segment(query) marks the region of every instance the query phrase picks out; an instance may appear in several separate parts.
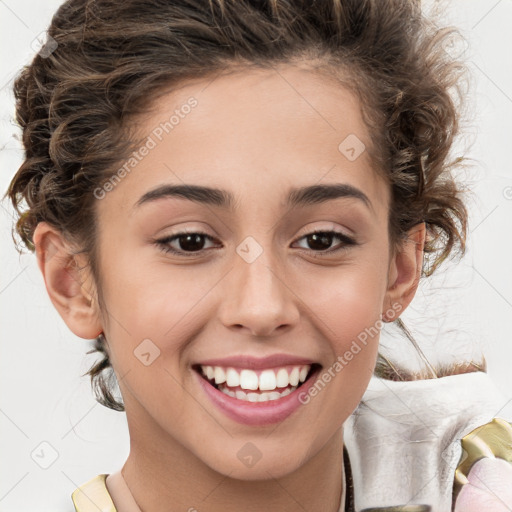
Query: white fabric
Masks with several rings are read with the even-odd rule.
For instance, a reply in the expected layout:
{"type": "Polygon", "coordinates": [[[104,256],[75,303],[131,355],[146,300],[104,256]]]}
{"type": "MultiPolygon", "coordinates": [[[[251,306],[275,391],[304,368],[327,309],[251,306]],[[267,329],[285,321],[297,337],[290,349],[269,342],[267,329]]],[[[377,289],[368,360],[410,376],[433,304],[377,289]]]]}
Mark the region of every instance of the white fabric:
{"type": "Polygon", "coordinates": [[[360,405],[346,422],[344,428],[344,439],[350,458],[353,476],[356,512],[368,507],[379,507],[410,504],[424,504],[432,506],[432,512],[450,512],[452,508],[452,489],[455,471],[461,455],[460,439],[477,427],[496,417],[506,401],[487,374],[482,371],[433,379],[402,382],[391,381],[373,377],[360,405]]]}

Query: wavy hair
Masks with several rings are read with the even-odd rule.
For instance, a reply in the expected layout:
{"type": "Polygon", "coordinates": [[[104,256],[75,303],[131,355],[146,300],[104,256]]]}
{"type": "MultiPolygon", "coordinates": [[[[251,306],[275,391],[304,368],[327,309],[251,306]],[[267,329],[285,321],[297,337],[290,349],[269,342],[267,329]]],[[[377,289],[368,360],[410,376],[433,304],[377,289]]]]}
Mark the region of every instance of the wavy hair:
{"type": "MultiPolygon", "coordinates": [[[[386,178],[392,191],[389,215],[389,237],[393,245],[401,244],[407,231],[417,223],[426,222],[427,236],[422,277],[430,276],[449,255],[464,254],[467,226],[467,211],[453,171],[463,160],[450,157],[452,144],[458,132],[464,66],[445,51],[456,29],[438,28],[424,16],[416,0],[67,0],[56,12],[47,31],[55,50],[38,53],[19,74],[14,85],[17,121],[22,128],[25,158],[6,191],[19,217],[13,230],[29,250],[34,251],[33,235],[36,225],[43,220],[57,228],[87,254],[96,283],[101,283],[97,260],[95,202],[94,191],[135,146],[129,135],[131,119],[146,110],[158,95],[189,79],[200,79],[245,66],[269,68],[282,63],[308,62],[318,71],[335,78],[357,94],[373,141],[370,151],[377,172],[386,178]]],[[[121,411],[125,407],[112,393],[113,370],[108,355],[108,341],[101,334],[94,342],[94,348],[103,358],[88,371],[99,403],[121,411]]],[[[379,357],[376,373],[392,378],[391,365],[379,357]]]]}

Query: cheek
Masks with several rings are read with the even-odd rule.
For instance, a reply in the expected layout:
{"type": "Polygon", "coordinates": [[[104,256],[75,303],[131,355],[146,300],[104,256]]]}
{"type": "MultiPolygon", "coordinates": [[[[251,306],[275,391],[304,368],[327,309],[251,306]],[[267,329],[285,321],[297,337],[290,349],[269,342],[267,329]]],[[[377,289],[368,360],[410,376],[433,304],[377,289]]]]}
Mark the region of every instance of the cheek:
{"type": "Polygon", "coordinates": [[[380,315],[382,306],[380,290],[376,290],[373,286],[365,287],[361,280],[357,280],[350,289],[347,285],[342,293],[336,299],[336,311],[330,311],[333,324],[332,329],[336,334],[332,342],[337,355],[347,355],[346,359],[350,362],[354,361],[353,366],[357,366],[364,363],[367,358],[372,359],[372,355],[367,348],[377,346],[381,325],[380,315]],[[354,357],[350,356],[351,351],[354,357]]]}
{"type": "Polygon", "coordinates": [[[380,330],[383,324],[380,318],[386,283],[384,265],[362,261],[356,265],[340,269],[336,276],[331,275],[316,280],[315,294],[309,293],[310,299],[308,306],[314,314],[309,317],[314,319],[316,328],[322,331],[323,337],[329,342],[330,352],[329,357],[330,363],[322,369],[321,380],[337,392],[325,397],[328,402],[332,398],[332,413],[345,416],[355,408],[366,388],[374,369],[379,344],[380,330]]]}
{"type": "MultiPolygon", "coordinates": [[[[205,327],[214,312],[209,301],[219,278],[210,271],[197,271],[191,266],[174,268],[158,263],[141,264],[127,258],[119,258],[105,281],[104,296],[110,319],[107,339],[111,340],[111,361],[119,378],[124,379],[120,384],[127,407],[134,408],[133,398],[149,410],[154,418],[164,414],[160,409],[167,408],[174,414],[181,414],[185,419],[198,412],[194,410],[197,405],[184,390],[194,377],[190,368],[187,355],[197,331],[205,327]]],[[[177,428],[171,414],[167,419],[162,419],[162,423],[177,428]]]]}
{"type": "Polygon", "coordinates": [[[370,261],[363,255],[358,262],[340,268],[333,272],[317,271],[314,289],[310,283],[302,288],[302,296],[309,296],[308,305],[318,318],[322,320],[318,326],[324,325],[324,331],[326,339],[331,340],[331,344],[338,354],[347,349],[347,343],[369,330],[373,331],[382,325],[380,321],[386,288],[386,270],[384,264],[370,261]]]}
{"type": "Polygon", "coordinates": [[[120,261],[108,278],[104,294],[110,320],[107,336],[111,344],[111,362],[116,372],[127,410],[139,417],[141,406],[148,411],[150,416],[156,418],[163,414],[163,423],[175,428],[175,414],[187,418],[190,399],[183,390],[184,381],[187,377],[183,352],[193,334],[194,308],[206,292],[201,285],[187,286],[183,278],[179,278],[180,272],[175,273],[177,279],[168,279],[152,271],[151,266],[137,265],[133,262],[123,266],[120,261]],[[131,268],[139,268],[135,273],[131,268]]]}
{"type": "Polygon", "coordinates": [[[219,279],[210,272],[195,270],[192,265],[172,268],[163,264],[161,260],[157,261],[139,261],[135,258],[119,257],[109,273],[103,287],[105,301],[111,317],[110,327],[124,337],[129,336],[134,345],[143,338],[153,338],[160,343],[165,339],[166,343],[180,339],[180,333],[189,326],[201,301],[214,287],[219,279]]]}

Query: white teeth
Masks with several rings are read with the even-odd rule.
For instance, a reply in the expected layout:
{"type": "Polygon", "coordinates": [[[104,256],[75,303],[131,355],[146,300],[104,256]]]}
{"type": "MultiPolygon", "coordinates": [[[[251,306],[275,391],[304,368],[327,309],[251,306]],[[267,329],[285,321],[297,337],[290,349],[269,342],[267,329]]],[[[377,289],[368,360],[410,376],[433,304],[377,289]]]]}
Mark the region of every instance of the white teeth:
{"type": "Polygon", "coordinates": [[[295,366],[290,374],[289,379],[290,385],[295,386],[298,384],[299,380],[299,368],[295,366]]]}
{"type": "Polygon", "coordinates": [[[240,390],[237,390],[235,393],[236,398],[240,400],[245,400],[247,399],[247,395],[244,391],[240,390]]]}
{"type": "Polygon", "coordinates": [[[236,398],[236,393],[228,389],[225,389],[224,392],[230,396],[234,398],[236,398]]]}
{"type": "Polygon", "coordinates": [[[240,372],[240,386],[243,389],[255,390],[258,389],[258,377],[256,373],[251,370],[245,369],[240,372]]]}
{"type": "Polygon", "coordinates": [[[284,368],[282,368],[278,370],[276,377],[276,381],[277,387],[287,387],[289,384],[289,376],[287,370],[284,368]]]}
{"type": "Polygon", "coordinates": [[[268,390],[274,390],[276,387],[276,376],[273,370],[264,370],[259,377],[259,389],[263,391],[268,390]]]}
{"type": "Polygon", "coordinates": [[[244,391],[238,390],[234,392],[225,386],[227,385],[220,385],[219,388],[220,391],[229,396],[237,399],[242,401],[255,402],[263,402],[276,400],[286,396],[293,392],[297,387],[286,388],[284,391],[280,392],[275,391],[258,393],[254,392],[245,393],[244,391]]]}
{"type": "Polygon", "coordinates": [[[215,383],[218,384],[225,382],[226,378],[226,376],[223,368],[221,367],[216,366],[214,369],[214,373],[215,383]]]}
{"type": "Polygon", "coordinates": [[[240,385],[240,376],[237,371],[232,368],[228,368],[226,372],[226,382],[228,386],[232,387],[236,387],[240,385]]]}
{"type": "Polygon", "coordinates": [[[206,366],[205,368],[205,372],[207,377],[209,380],[213,379],[215,374],[214,370],[212,366],[206,366]]]}
{"type": "Polygon", "coordinates": [[[218,385],[224,383],[231,388],[235,388],[240,387],[245,390],[276,391],[280,388],[296,387],[305,381],[311,367],[310,365],[290,366],[274,369],[265,369],[258,373],[249,369],[244,369],[240,370],[232,367],[208,366],[200,366],[203,373],[209,381],[213,381],[218,385]]]}

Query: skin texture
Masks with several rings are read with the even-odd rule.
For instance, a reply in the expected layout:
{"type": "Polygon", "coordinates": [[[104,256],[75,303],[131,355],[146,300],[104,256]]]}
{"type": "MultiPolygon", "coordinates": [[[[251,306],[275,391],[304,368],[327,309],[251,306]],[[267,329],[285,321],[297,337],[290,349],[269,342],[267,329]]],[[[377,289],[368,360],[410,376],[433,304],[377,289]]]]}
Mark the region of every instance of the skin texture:
{"type": "MultiPolygon", "coordinates": [[[[370,138],[354,94],[307,69],[288,65],[275,70],[252,70],[189,83],[157,99],[151,112],[136,124],[142,139],[193,95],[199,103],[114,189],[97,202],[101,285],[107,311],[101,311],[95,298],[98,284],[93,280],[84,255],[75,256],[77,266],[71,266],[70,246],[58,231],[44,223],[38,225],[34,237],[39,263],[51,300],[71,330],[87,340],[104,331],[125,404],[132,447],[122,472],[135,499],[143,511],[206,509],[210,511],[313,510],[337,511],[342,495],[342,424],[359,402],[371,377],[379,345],[376,335],[317,396],[279,424],[255,427],[239,424],[220,412],[205,395],[190,365],[207,359],[235,355],[263,356],[280,353],[311,358],[327,370],[363,331],[379,323],[380,316],[393,307],[404,311],[414,296],[420,275],[425,228],[422,223],[411,230],[409,240],[396,254],[391,252],[387,227],[390,192],[372,167],[366,150],[352,162],[337,147],[350,134],[354,134],[369,148],[370,138]],[[164,198],[133,207],[142,195],[160,184],[204,184],[228,190],[237,198],[234,211],[177,198],[164,198]],[[283,204],[290,187],[347,182],[364,192],[372,203],[370,208],[357,198],[340,198],[291,210],[283,204]],[[190,257],[166,254],[154,241],[185,230],[206,233],[203,250],[190,257]],[[358,244],[323,256],[305,236],[316,229],[337,230],[355,239],[358,244]],[[250,264],[236,253],[237,246],[250,235],[264,251],[250,264]],[[148,367],[133,354],[143,339],[150,339],[161,353],[148,367]],[[262,456],[252,468],[243,464],[236,455],[250,441],[262,456]]],[[[344,243],[334,236],[328,250],[344,243]]],[[[173,240],[172,247],[183,251],[178,239],[173,240]]]]}

